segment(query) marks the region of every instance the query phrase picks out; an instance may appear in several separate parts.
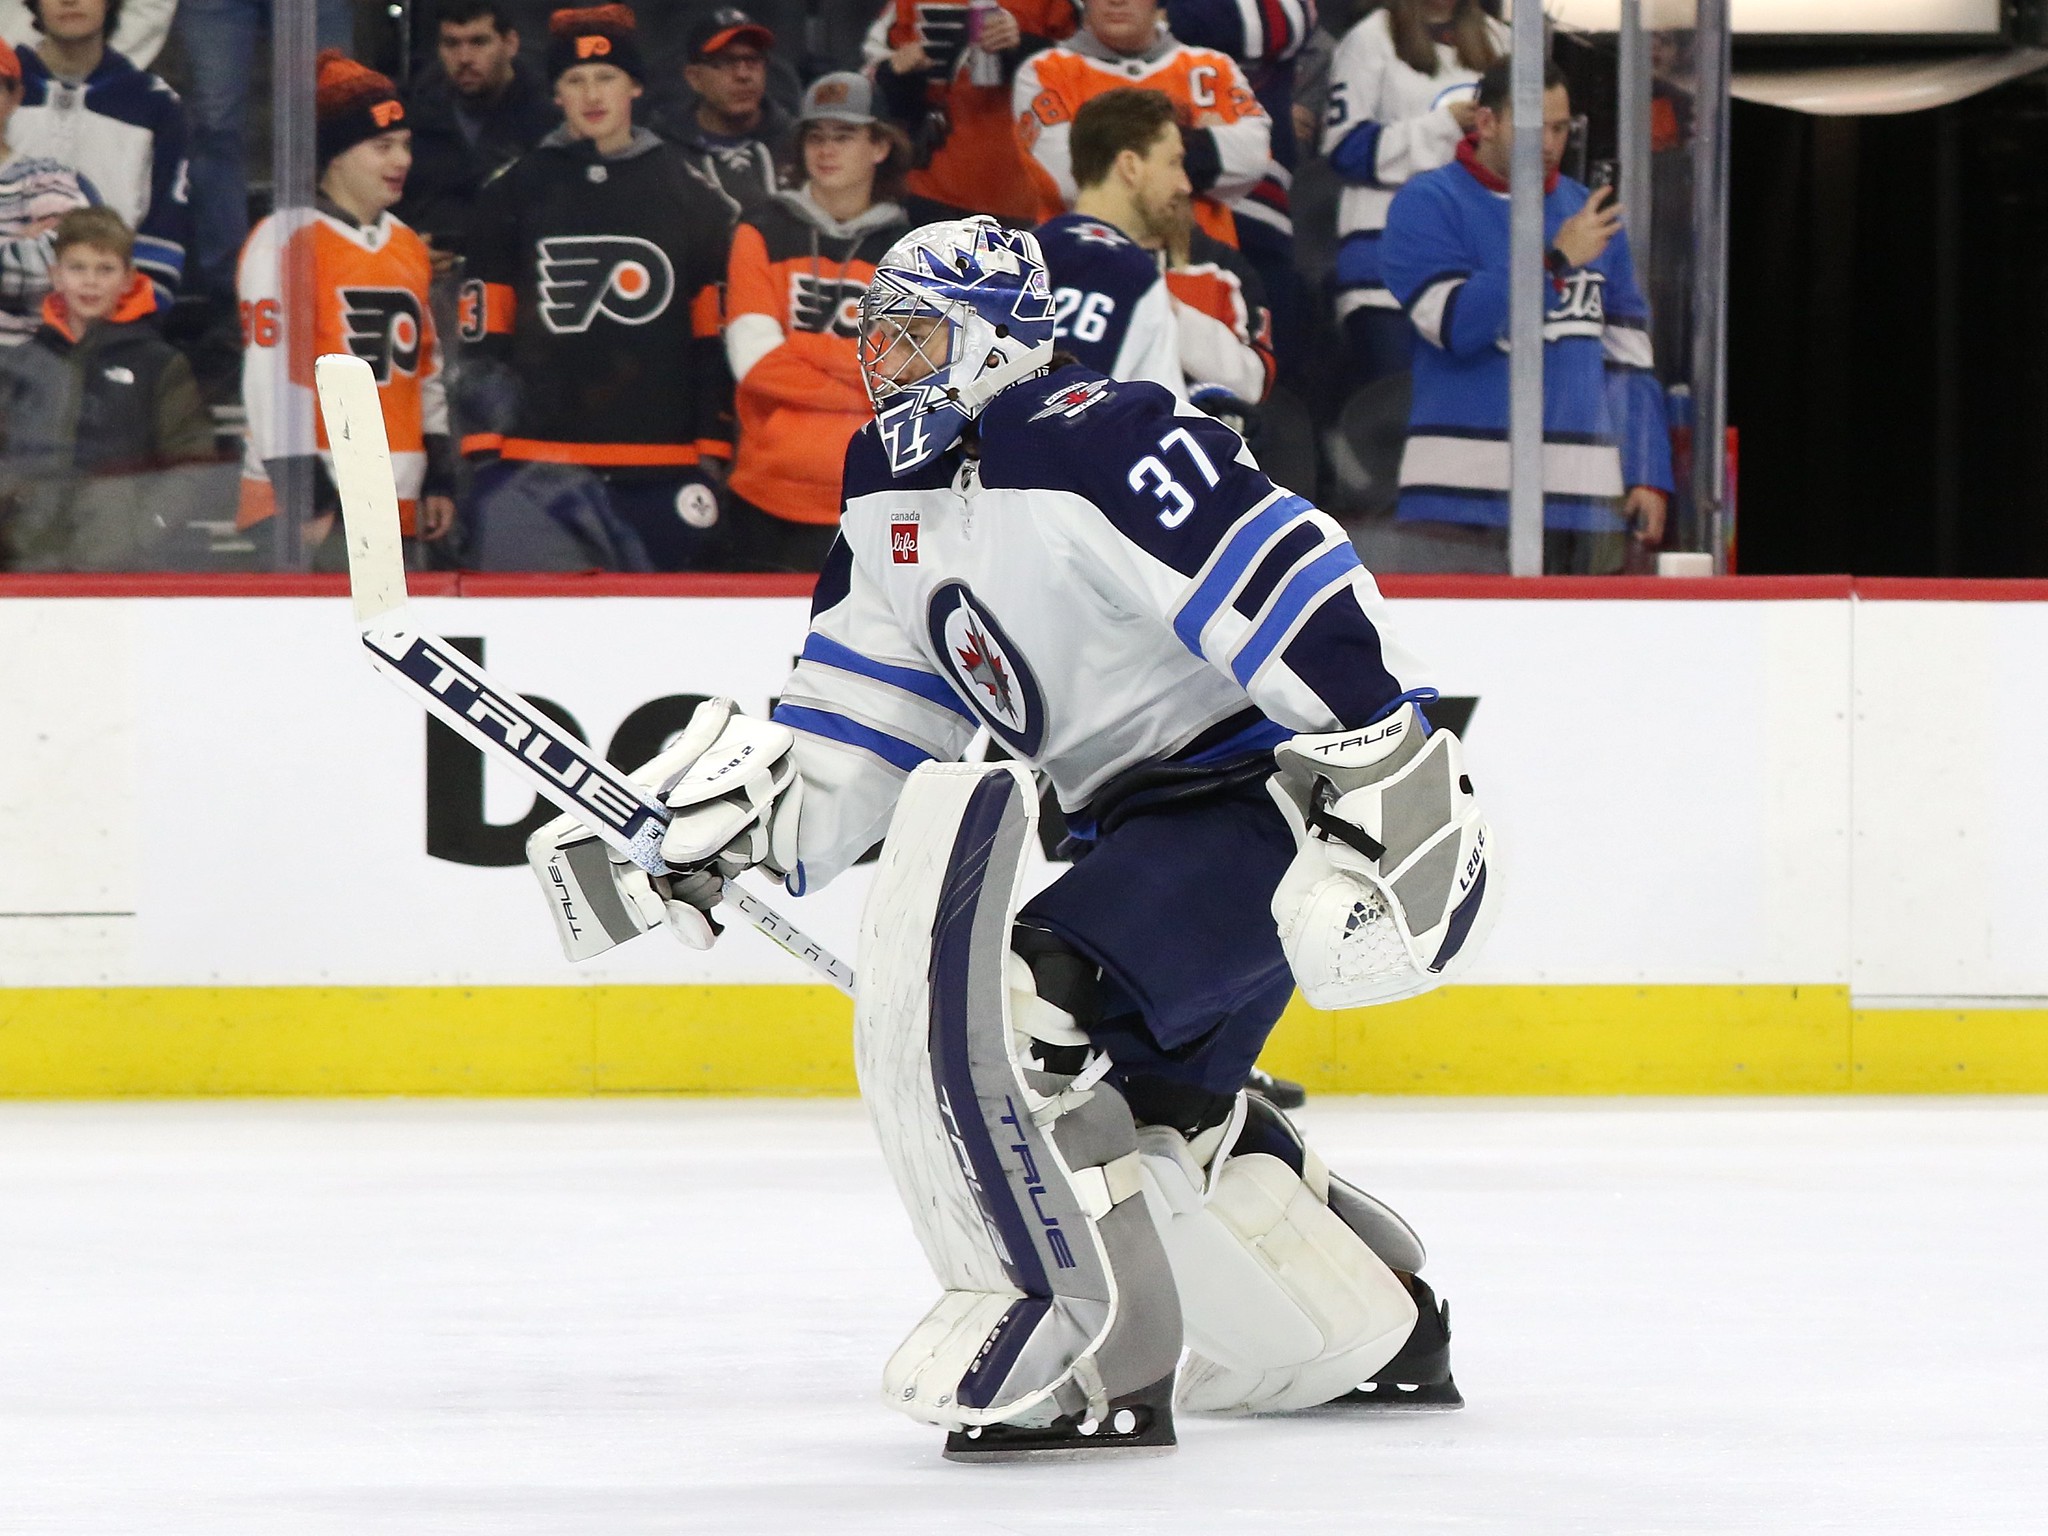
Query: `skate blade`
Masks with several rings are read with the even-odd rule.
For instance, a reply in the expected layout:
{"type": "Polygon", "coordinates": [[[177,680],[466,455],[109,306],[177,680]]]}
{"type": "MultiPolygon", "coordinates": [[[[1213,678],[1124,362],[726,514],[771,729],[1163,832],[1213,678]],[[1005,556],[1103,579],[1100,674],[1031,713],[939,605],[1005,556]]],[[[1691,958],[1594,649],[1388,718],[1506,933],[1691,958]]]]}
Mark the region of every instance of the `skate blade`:
{"type": "Polygon", "coordinates": [[[1325,1409],[1342,1411],[1346,1413],[1437,1412],[1457,1411],[1465,1406],[1464,1400],[1453,1380],[1422,1385],[1365,1383],[1321,1406],[1325,1409]]]}
{"type": "Polygon", "coordinates": [[[1023,1427],[1001,1423],[949,1432],[943,1452],[944,1458],[958,1463],[1040,1461],[1070,1461],[1165,1455],[1174,1450],[1177,1438],[1170,1407],[1171,1377],[1116,1405],[1105,1422],[1085,1421],[1086,1428],[1070,1419],[1045,1427],[1023,1427]]]}
{"type": "Polygon", "coordinates": [[[1178,1446],[1173,1442],[1142,1444],[1033,1448],[955,1449],[949,1438],[948,1446],[942,1453],[944,1459],[960,1464],[1058,1463],[1163,1457],[1174,1453],[1178,1446]]]}

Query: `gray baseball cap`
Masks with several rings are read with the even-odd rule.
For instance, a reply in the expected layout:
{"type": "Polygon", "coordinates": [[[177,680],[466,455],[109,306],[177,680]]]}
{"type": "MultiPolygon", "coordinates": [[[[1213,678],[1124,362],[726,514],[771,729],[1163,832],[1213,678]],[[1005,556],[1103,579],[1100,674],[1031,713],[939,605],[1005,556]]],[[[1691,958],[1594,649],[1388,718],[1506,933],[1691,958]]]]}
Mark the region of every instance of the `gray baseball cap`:
{"type": "Polygon", "coordinates": [[[833,121],[864,125],[878,122],[872,82],[862,74],[851,72],[834,72],[820,77],[804,92],[798,122],[833,121]]]}

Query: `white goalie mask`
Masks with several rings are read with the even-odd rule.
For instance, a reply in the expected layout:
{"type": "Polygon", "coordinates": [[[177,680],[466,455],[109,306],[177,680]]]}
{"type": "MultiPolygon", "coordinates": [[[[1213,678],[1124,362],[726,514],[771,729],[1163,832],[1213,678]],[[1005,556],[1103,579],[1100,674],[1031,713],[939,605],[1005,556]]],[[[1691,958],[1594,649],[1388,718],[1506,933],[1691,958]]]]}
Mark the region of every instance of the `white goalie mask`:
{"type": "Polygon", "coordinates": [[[997,393],[1048,369],[1053,351],[1053,306],[1043,254],[1031,233],[1006,229],[987,215],[923,226],[900,239],[879,262],[861,306],[859,353],[862,374],[892,471],[900,475],[948,448],[997,393]]]}

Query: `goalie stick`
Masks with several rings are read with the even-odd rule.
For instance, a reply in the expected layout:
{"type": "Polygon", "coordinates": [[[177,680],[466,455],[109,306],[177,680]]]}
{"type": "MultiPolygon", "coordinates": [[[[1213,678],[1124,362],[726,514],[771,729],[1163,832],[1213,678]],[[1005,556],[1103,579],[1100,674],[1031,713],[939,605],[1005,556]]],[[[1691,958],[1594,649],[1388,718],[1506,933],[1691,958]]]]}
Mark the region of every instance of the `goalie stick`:
{"type": "MultiPolygon", "coordinates": [[[[538,791],[652,876],[673,872],[659,852],[671,813],[656,797],[435,635],[410,623],[396,492],[374,373],[368,363],[349,354],[327,354],[315,361],[316,382],[341,502],[355,623],[373,665],[419,704],[472,744],[510,766],[538,791]]],[[[753,894],[728,879],[724,897],[751,925],[843,991],[853,992],[854,971],[753,894]]]]}

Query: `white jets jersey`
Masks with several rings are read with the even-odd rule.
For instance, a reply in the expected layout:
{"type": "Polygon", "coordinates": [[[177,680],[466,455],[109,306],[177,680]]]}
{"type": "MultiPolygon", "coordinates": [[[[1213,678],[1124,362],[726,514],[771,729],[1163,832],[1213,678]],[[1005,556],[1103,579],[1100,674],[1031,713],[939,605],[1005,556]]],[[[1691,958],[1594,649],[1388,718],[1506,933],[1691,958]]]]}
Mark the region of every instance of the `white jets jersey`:
{"type": "MultiPolygon", "coordinates": [[[[1450,42],[1435,42],[1436,68],[1428,76],[1412,68],[1396,51],[1388,12],[1377,9],[1346,32],[1332,60],[1322,147],[1329,164],[1345,182],[1338,208],[1337,316],[1341,319],[1357,307],[1400,309],[1382,281],[1376,249],[1395,193],[1412,178],[1450,162],[1464,134],[1450,107],[1475,95],[1480,72],[1465,65],[1450,42]]],[[[1498,57],[1508,57],[1511,36],[1499,21],[1488,17],[1485,26],[1498,57]]]]}
{"type": "Polygon", "coordinates": [[[1085,821],[1090,801],[1119,772],[1166,759],[1196,764],[1247,758],[1298,731],[1329,731],[1378,718],[1404,696],[1423,697],[1417,666],[1388,639],[1384,601],[1336,522],[1266,478],[1236,433],[1148,382],[1117,382],[1079,365],[1004,392],[983,412],[978,460],[957,448],[896,479],[870,425],[848,447],[842,535],[818,583],[809,638],[774,716],[798,731],[797,763],[806,783],[796,891],[827,881],[882,836],[903,779],[924,761],[957,759],[980,728],[1051,779],[1063,809],[1085,821]]]}

